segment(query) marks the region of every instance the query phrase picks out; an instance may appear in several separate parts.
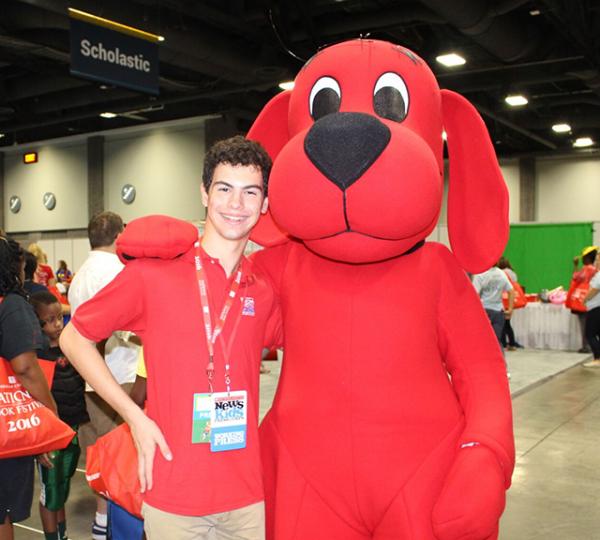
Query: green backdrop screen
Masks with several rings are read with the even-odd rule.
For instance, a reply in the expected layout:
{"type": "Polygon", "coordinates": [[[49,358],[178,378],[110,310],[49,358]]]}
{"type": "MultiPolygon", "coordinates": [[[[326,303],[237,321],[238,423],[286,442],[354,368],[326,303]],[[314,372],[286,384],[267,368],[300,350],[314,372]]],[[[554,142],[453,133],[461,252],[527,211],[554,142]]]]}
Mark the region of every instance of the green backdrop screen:
{"type": "Polygon", "coordinates": [[[517,274],[519,282],[523,285],[528,293],[539,293],[542,288],[552,289],[561,285],[568,290],[573,270],[573,259],[576,255],[580,255],[583,248],[592,244],[593,234],[593,224],[589,223],[540,224],[514,224],[510,226],[510,238],[504,255],[510,262],[513,269],[517,274]]]}

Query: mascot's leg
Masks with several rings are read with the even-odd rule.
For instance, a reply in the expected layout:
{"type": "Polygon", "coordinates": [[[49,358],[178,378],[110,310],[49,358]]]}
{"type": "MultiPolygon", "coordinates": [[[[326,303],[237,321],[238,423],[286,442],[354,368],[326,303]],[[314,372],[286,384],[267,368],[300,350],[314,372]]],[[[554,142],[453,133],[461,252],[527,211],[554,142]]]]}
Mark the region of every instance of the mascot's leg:
{"type": "Polygon", "coordinates": [[[358,531],[351,527],[326,505],[321,498],[300,474],[281,439],[271,416],[267,414],[260,427],[261,448],[264,476],[265,491],[267,540],[369,540],[370,536],[358,531]]]}
{"type": "Polygon", "coordinates": [[[455,457],[458,438],[463,428],[462,423],[452,430],[424,460],[406,484],[400,488],[397,495],[376,528],[373,535],[373,540],[438,540],[433,532],[432,517],[432,511],[445,479],[455,457]]]}

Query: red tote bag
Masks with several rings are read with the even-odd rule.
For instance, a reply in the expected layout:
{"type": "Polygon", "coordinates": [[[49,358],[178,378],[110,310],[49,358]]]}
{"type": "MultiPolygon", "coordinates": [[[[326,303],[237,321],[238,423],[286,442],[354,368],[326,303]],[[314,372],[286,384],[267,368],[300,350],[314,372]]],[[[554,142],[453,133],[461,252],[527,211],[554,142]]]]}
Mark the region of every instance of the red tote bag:
{"type": "Polygon", "coordinates": [[[86,468],[86,478],[91,488],[122,507],[130,513],[141,518],[141,510],[143,499],[140,489],[138,474],[138,460],[137,451],[128,425],[124,423],[98,439],[96,443],[87,449],[86,468]]]}
{"type": "MultiPolygon", "coordinates": [[[[18,380],[8,360],[0,358],[0,459],[40,454],[65,448],[76,434],[68,425],[63,422],[49,409],[33,398],[24,388],[18,380]]],[[[38,360],[50,387],[53,377],[55,363],[51,361],[38,360]]]]}
{"type": "Polygon", "coordinates": [[[587,308],[583,301],[588,292],[590,287],[589,282],[578,282],[572,279],[565,303],[566,307],[575,312],[586,312],[587,308]]]}
{"type": "MultiPolygon", "coordinates": [[[[509,275],[505,272],[506,275],[510,282],[513,287],[515,294],[513,304],[513,309],[519,309],[524,307],[527,303],[527,298],[523,289],[521,285],[511,279],[509,275]]],[[[508,309],[508,293],[503,291],[502,297],[504,309],[508,309]]]]}

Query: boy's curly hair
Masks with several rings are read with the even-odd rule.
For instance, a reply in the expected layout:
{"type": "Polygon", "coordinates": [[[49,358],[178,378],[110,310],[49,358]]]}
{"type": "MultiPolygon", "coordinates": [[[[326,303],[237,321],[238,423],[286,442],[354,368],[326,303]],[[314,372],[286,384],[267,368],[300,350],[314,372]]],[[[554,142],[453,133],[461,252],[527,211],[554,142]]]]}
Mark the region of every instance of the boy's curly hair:
{"type": "Polygon", "coordinates": [[[257,142],[249,140],[239,135],[216,142],[208,151],[204,160],[203,175],[202,180],[205,188],[208,193],[213,177],[214,171],[218,164],[224,163],[233,166],[253,166],[261,171],[263,180],[263,193],[266,198],[268,191],[268,179],[272,164],[271,159],[264,148],[257,142]]]}
{"type": "Polygon", "coordinates": [[[10,293],[15,293],[21,296],[26,297],[21,280],[21,265],[23,261],[24,251],[18,242],[4,236],[0,236],[0,296],[3,297],[10,293]]]}

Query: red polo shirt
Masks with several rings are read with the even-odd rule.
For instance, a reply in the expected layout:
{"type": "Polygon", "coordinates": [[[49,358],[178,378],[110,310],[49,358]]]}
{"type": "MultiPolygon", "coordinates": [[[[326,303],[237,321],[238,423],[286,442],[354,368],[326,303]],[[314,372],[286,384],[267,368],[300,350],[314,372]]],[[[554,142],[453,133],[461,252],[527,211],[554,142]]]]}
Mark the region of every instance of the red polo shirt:
{"type": "MultiPolygon", "coordinates": [[[[261,351],[264,346],[278,345],[281,341],[280,315],[272,289],[247,258],[242,260],[243,274],[239,290],[222,332],[215,345],[215,362],[214,391],[225,391],[224,373],[225,351],[230,350],[231,389],[248,391],[248,426],[246,449],[212,453],[209,444],[192,444],[193,394],[208,392],[206,372],[208,355],[192,247],[186,254],[172,260],[142,259],[131,261],[111,283],[78,309],[72,322],[82,335],[93,341],[100,341],[116,330],[131,330],[142,339],[148,376],[147,413],[160,427],[173,453],[173,460],[169,462],[157,451],[154,466],[154,487],[144,496],[147,504],[167,512],[184,515],[202,516],[231,510],[261,501],[264,497],[258,444],[259,376],[261,351]]],[[[213,327],[220,313],[234,276],[227,278],[219,261],[201,252],[206,274],[213,327]]]]}

